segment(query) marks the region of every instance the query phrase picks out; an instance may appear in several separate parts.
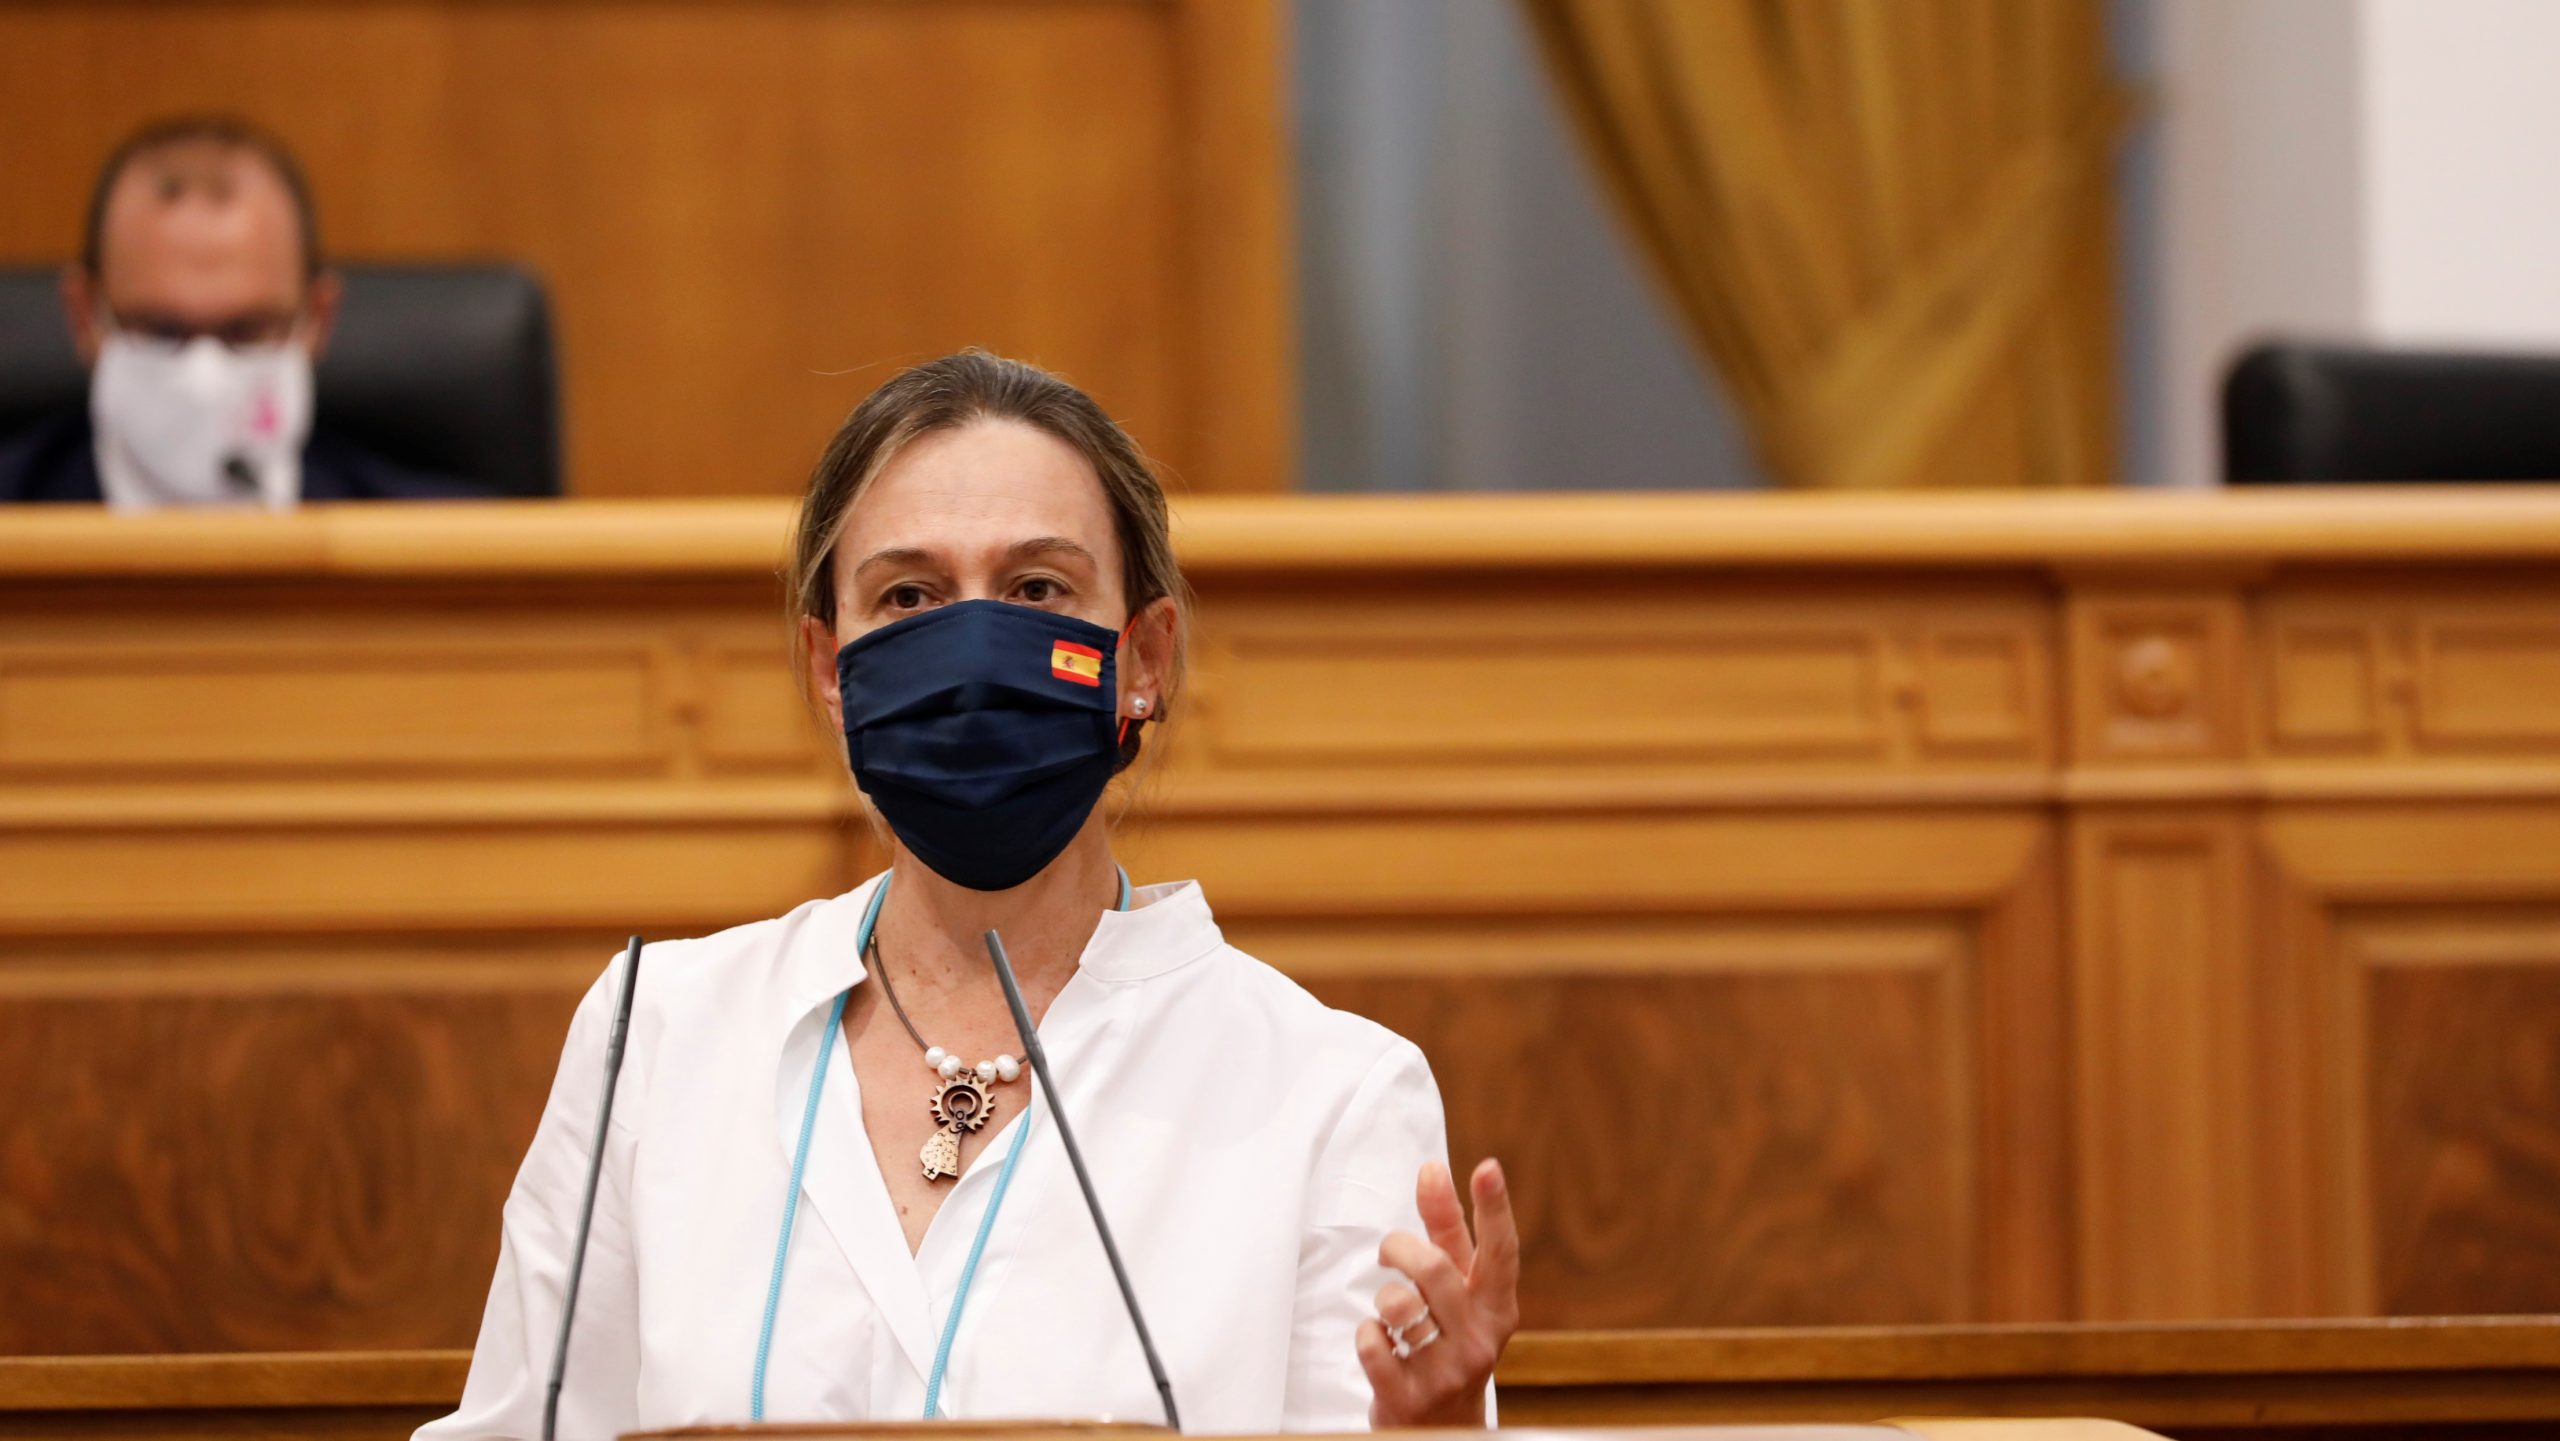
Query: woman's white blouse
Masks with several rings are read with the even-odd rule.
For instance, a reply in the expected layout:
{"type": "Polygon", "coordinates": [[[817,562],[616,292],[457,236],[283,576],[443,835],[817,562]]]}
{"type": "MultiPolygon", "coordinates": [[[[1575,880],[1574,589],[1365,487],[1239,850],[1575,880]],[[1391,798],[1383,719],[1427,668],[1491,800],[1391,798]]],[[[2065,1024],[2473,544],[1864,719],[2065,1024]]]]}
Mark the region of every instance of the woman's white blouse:
{"type": "MultiPolygon", "coordinates": [[[[1053,1071],[1191,1431],[1363,1430],[1371,1398],[1353,1336],[1389,1276],[1376,1254],[1389,1230],[1421,1230],[1413,1195],[1417,1169],[1446,1155],[1441,1100],[1422,1053],[1381,1026],[1324,1006],[1279,973],[1226,945],[1195,882],[1146,888],[1135,910],[1107,913],[1040,1028],[1053,1071]]],[[[854,936],[875,880],[851,893],[700,940],[652,944],[646,951],[604,1161],[558,1427],[568,1439],[748,1417],[756,1347],[812,1067],[831,1000],[864,978],[854,936]]],[[[940,1411],[951,1418],[1161,1418],[1155,1392],[1043,1097],[1030,1077],[999,1087],[994,1134],[974,1155],[912,1257],[863,1126],[857,1078],[842,1038],[831,1050],[766,1372],[767,1420],[919,1418],[945,1316],[1027,1099],[1039,1115],[987,1245],[948,1360],[940,1411]]],[[[618,973],[610,968],[577,1009],[551,1096],[505,1209],[498,1267],[459,1411],[418,1432],[419,1438],[536,1437],[577,1221],[618,973]]]]}

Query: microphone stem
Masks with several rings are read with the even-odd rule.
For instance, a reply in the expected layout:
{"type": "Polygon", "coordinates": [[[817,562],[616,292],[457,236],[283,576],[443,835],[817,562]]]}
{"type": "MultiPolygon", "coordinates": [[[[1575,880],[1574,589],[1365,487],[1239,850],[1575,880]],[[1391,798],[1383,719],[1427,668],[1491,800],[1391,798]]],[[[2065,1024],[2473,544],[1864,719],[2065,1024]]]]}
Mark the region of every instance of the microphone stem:
{"type": "Polygon", "coordinates": [[[1129,1277],[1068,1120],[1032,1020],[997,931],[989,930],[983,936],[1040,1090],[1050,1098],[1053,1118],[1135,1331],[1170,1429],[1179,1432],[1181,1427],[1169,1379],[1142,1314],[1129,1277]]]}
{"type": "Polygon", "coordinates": [[[557,1410],[566,1374],[572,1330],[617,1082],[625,1048],[643,942],[637,935],[630,937],[624,959],[624,974],[606,1052],[605,1077],[570,1268],[565,1284],[562,1317],[545,1394],[541,1435],[544,1441],[552,1441],[556,1434],[557,1410]]]}

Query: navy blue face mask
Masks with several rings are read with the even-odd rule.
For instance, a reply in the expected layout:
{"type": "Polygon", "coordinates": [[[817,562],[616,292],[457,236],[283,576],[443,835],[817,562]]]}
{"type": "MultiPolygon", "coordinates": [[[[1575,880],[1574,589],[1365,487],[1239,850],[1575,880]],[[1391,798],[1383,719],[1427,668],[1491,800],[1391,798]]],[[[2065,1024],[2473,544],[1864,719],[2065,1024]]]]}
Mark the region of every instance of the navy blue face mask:
{"type": "Polygon", "coordinates": [[[971,600],[938,607],[863,635],[839,650],[836,660],[848,757],[854,777],[902,842],[932,870],[957,884],[984,891],[1007,890],[1032,878],[1067,847],[1134,746],[1124,749],[1117,715],[1116,633],[1077,618],[1001,601],[971,600]]]}

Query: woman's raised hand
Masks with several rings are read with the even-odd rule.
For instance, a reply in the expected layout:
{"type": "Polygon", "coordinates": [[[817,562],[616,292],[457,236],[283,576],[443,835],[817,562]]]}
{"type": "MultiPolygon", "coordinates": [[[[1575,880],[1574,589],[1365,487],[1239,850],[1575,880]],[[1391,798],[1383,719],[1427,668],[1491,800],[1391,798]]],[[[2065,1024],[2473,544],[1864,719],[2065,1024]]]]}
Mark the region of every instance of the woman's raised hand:
{"type": "Polygon", "coordinates": [[[1488,1158],[1470,1176],[1476,1223],[1473,1235],[1446,1164],[1425,1164],[1417,1179],[1417,1202],[1430,1239],[1399,1231],[1389,1235],[1380,1248],[1380,1260],[1412,1282],[1391,1282],[1377,1293],[1377,1316],[1362,1322],[1355,1337],[1358,1356],[1374,1390],[1370,1421],[1374,1428],[1485,1424],[1485,1391],[1505,1346],[1517,1327],[1518,1234],[1500,1164],[1488,1158]]]}

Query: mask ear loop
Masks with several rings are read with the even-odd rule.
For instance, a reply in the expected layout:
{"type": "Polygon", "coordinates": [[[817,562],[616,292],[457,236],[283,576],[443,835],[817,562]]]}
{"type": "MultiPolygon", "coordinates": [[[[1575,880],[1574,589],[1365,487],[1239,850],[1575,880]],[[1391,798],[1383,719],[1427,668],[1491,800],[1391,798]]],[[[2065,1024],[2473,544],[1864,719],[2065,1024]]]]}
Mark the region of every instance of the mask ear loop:
{"type": "MultiPolygon", "coordinates": [[[[1115,644],[1115,657],[1124,649],[1139,617],[1134,613],[1128,621],[1115,644]]],[[[1135,718],[1124,716],[1120,718],[1115,743],[1115,750],[1124,747],[1131,726],[1135,718]]]]}

